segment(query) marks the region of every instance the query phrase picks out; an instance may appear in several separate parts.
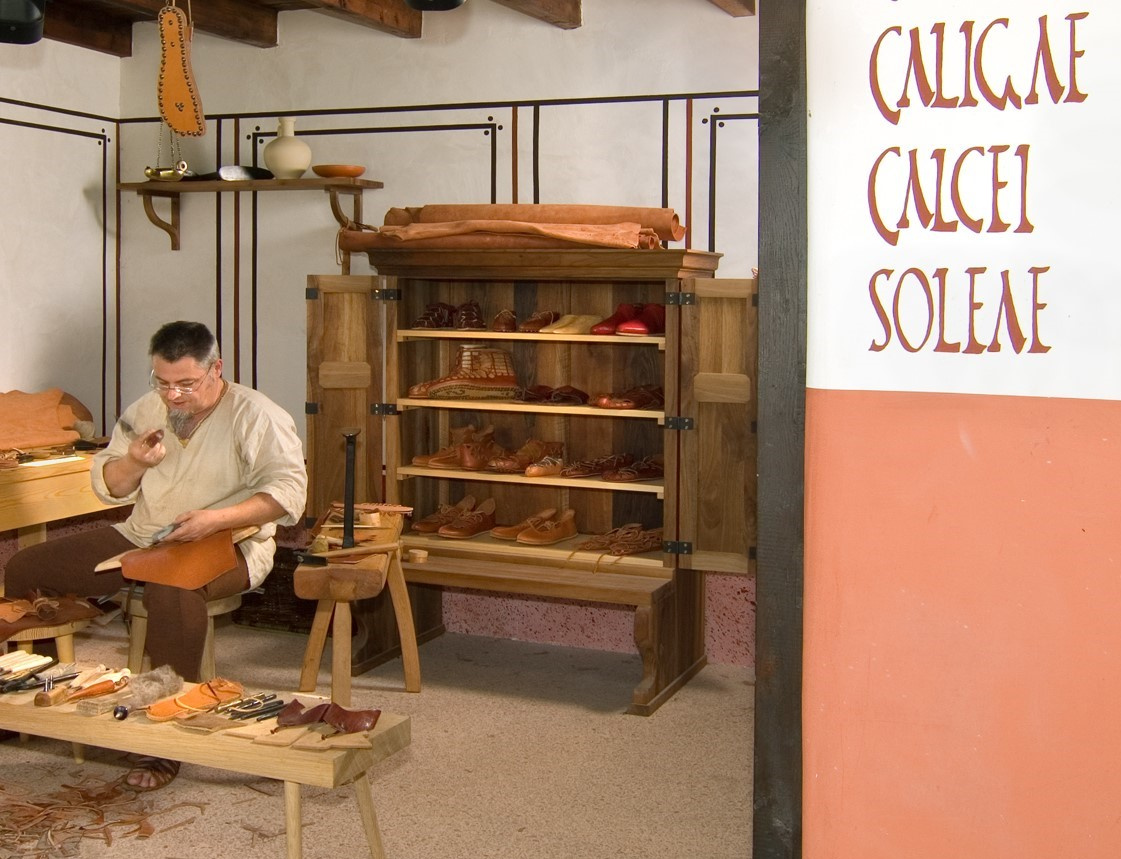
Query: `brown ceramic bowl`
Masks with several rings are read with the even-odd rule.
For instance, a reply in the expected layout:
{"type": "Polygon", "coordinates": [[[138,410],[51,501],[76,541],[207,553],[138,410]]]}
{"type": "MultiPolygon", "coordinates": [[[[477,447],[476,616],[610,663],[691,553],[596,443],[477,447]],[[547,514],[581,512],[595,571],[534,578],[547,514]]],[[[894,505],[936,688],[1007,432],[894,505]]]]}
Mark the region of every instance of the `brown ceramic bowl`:
{"type": "Polygon", "coordinates": [[[329,164],[323,164],[321,165],[313,165],[312,169],[315,174],[321,177],[330,178],[346,177],[355,178],[361,176],[367,168],[357,165],[329,164]]]}

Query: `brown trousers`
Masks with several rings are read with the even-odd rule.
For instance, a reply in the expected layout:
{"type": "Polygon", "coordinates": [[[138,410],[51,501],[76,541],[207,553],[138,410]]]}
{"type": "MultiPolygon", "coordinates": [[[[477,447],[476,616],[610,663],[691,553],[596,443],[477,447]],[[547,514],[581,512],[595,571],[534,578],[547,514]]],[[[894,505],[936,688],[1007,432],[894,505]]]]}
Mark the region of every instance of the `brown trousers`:
{"type": "MultiPolygon", "coordinates": [[[[103,560],[136,547],[114,528],[105,527],[53,539],[20,550],[7,563],[4,575],[4,593],[7,598],[20,598],[35,590],[51,595],[71,594],[83,597],[111,596],[130,584],[118,569],[96,573],[93,568],[103,560]]],[[[149,617],[145,646],[153,668],[167,664],[187,681],[199,681],[207,624],[207,601],[237,594],[249,589],[249,575],[245,558],[238,552],[238,564],[202,588],[191,591],[176,587],[145,583],[143,601],[149,617]]]]}

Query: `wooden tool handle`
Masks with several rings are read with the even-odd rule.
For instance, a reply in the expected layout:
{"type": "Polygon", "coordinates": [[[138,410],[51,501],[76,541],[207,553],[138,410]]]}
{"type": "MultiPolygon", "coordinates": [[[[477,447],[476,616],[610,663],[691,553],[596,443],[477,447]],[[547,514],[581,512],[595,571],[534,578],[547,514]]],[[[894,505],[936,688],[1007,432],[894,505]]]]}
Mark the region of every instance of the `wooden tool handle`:
{"type": "Polygon", "coordinates": [[[70,690],[65,686],[58,686],[50,690],[38,692],[33,699],[34,706],[41,707],[52,706],[56,704],[62,703],[67,700],[70,690]]]}

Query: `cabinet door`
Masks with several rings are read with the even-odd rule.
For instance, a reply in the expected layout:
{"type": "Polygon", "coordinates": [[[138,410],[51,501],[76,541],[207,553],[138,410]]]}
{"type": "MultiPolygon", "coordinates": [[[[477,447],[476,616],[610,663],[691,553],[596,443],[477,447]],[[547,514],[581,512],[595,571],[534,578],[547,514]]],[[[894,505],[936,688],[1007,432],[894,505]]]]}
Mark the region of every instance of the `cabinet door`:
{"type": "Polygon", "coordinates": [[[756,481],[757,295],[757,279],[715,279],[693,278],[680,281],[684,302],[680,307],[680,344],[678,417],[692,419],[691,427],[666,430],[677,438],[678,482],[671,501],[677,508],[666,522],[676,522],[677,534],[666,538],[690,545],[678,558],[679,567],[727,573],[751,573],[754,569],[754,548],[756,544],[756,481]]]}
{"type": "Polygon", "coordinates": [[[345,430],[357,428],[355,494],[357,501],[383,501],[382,471],[383,420],[373,407],[385,401],[383,389],[384,344],[384,302],[373,300],[381,278],[369,276],[311,276],[307,280],[307,436],[309,480],[308,514],[312,519],[321,515],[332,501],[343,500],[345,479],[345,430]]]}

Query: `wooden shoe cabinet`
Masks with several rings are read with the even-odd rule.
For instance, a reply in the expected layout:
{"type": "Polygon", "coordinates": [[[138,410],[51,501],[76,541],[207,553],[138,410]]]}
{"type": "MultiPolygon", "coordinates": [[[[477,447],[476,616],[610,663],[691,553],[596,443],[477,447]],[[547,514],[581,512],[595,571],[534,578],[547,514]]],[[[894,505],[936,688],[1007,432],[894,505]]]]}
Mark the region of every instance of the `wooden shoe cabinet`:
{"type": "MultiPolygon", "coordinates": [[[[633,606],[635,642],[644,666],[628,712],[648,715],[704,665],[704,571],[751,574],[755,533],[755,454],[756,280],[716,279],[718,254],[681,250],[391,250],[369,251],[377,276],[311,276],[308,291],[308,431],[311,514],[343,493],[343,428],[360,427],[358,497],[408,504],[419,518],[467,496],[496,499],[499,524],[512,524],[543,508],[574,509],[581,535],[547,547],[481,537],[455,540],[405,531],[405,547],[428,550],[427,562],[405,564],[421,641],[442,631],[440,596],[445,587],[633,606]],[[666,465],[663,480],[631,483],[428,468],[410,464],[413,457],[447,445],[452,429],[468,425],[494,427],[494,439],[512,451],[531,438],[563,442],[568,462],[624,451],[638,457],[662,454],[666,465]],[[663,386],[666,404],[660,409],[620,410],[499,400],[436,400],[408,396],[409,386],[444,376],[453,365],[459,345],[482,342],[511,353],[520,385],[573,386],[593,395],[653,384],[663,386]],[[666,332],[652,337],[411,329],[430,303],[457,305],[477,301],[487,322],[507,308],[523,320],[539,309],[609,317],[620,303],[666,304],[666,332]],[[663,530],[663,550],[622,557],[575,548],[588,537],[633,522],[663,530]]],[[[380,597],[356,608],[361,633],[356,643],[355,674],[397,654],[391,606],[380,597]]]]}

